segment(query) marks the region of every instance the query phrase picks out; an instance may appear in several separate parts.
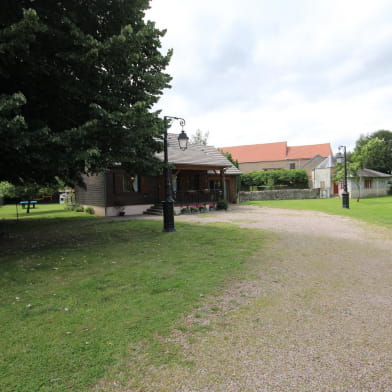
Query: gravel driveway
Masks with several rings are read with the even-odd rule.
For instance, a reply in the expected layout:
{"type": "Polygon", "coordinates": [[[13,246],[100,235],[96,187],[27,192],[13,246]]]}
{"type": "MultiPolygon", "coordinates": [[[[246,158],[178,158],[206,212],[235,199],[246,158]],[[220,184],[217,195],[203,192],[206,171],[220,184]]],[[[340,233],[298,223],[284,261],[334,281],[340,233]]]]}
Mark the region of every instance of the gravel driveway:
{"type": "Polygon", "coordinates": [[[247,228],[267,230],[267,240],[252,264],[251,279],[233,284],[218,298],[206,298],[202,309],[198,309],[198,315],[191,314],[184,318],[183,325],[205,327],[203,333],[176,332],[169,338],[181,344],[186,356],[193,366],[148,367],[141,391],[215,392],[219,391],[300,392],[332,391],[357,392],[392,392],[392,231],[346,218],[315,212],[284,210],[250,206],[239,206],[231,211],[211,214],[210,217],[201,215],[176,217],[176,221],[193,221],[202,224],[219,221],[229,222],[247,228]]]}

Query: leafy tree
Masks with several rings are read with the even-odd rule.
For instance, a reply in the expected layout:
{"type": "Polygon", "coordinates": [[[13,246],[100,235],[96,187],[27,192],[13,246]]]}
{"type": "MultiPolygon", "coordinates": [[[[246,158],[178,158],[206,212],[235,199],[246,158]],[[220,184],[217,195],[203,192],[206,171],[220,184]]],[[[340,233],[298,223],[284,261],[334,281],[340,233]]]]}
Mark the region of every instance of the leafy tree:
{"type": "Polygon", "coordinates": [[[2,0],[0,6],[0,179],[17,184],[44,185],[54,183],[56,175],[71,184],[81,181],[81,174],[103,172],[114,162],[122,162],[125,168],[134,171],[150,171],[157,167],[158,161],[153,158],[153,154],[161,149],[161,143],[158,139],[163,130],[163,120],[158,117],[159,113],[151,111],[152,106],[158,101],[163,89],[169,87],[170,76],[163,72],[170,60],[171,52],[160,54],[160,39],[166,33],[155,28],[154,22],[144,21],[145,10],[149,7],[149,0],[105,0],[95,1],[73,0],[2,0]]]}
{"type": "MultiPolygon", "coordinates": [[[[359,202],[360,198],[360,181],[359,170],[362,168],[361,163],[357,156],[351,153],[346,153],[347,161],[347,177],[349,177],[352,182],[358,189],[358,193],[357,202],[359,202]]],[[[336,170],[333,177],[333,181],[338,184],[344,181],[344,163],[336,163],[336,170]]]]}
{"type": "Polygon", "coordinates": [[[209,134],[209,130],[204,133],[199,129],[197,129],[196,133],[190,137],[190,143],[193,144],[203,145],[207,145],[208,141],[209,134]]]}
{"type": "Polygon", "coordinates": [[[386,173],[392,173],[392,132],[385,130],[380,130],[366,136],[362,135],[356,143],[356,146],[353,153],[353,160],[359,162],[361,168],[366,168],[375,170],[386,173]]]}
{"type": "Polygon", "coordinates": [[[239,168],[239,164],[237,159],[236,161],[232,156],[230,152],[224,151],[220,149],[219,150],[222,154],[223,155],[236,167],[239,168]]]}

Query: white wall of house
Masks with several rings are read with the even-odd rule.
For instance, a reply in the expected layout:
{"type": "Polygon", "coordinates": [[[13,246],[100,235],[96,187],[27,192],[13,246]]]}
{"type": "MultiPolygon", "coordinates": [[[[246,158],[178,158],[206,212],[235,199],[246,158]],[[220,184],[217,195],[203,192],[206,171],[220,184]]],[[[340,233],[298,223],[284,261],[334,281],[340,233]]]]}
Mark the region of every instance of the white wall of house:
{"type": "Polygon", "coordinates": [[[331,197],[333,194],[333,184],[332,177],[331,168],[318,168],[313,170],[312,176],[313,184],[313,188],[320,188],[320,196],[323,197],[331,197]]]}
{"type": "MultiPolygon", "coordinates": [[[[391,186],[389,183],[391,180],[391,178],[381,178],[361,177],[358,185],[357,183],[348,178],[347,185],[348,191],[351,198],[366,197],[371,197],[386,196],[391,186]]],[[[339,188],[340,196],[344,189],[339,188]]]]}

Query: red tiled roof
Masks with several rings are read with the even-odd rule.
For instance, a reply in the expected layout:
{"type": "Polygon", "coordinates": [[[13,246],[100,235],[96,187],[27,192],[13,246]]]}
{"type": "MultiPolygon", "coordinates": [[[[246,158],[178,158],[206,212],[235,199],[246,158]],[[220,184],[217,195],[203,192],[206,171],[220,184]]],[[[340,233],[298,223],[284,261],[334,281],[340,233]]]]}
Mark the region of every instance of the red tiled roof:
{"type": "Polygon", "coordinates": [[[287,142],[279,142],[273,143],[227,147],[220,148],[222,150],[230,153],[234,159],[238,160],[239,163],[250,162],[256,162],[277,161],[301,159],[310,159],[317,155],[324,157],[332,156],[332,150],[329,143],[321,144],[290,147],[287,146],[287,142]]]}
{"type": "Polygon", "coordinates": [[[276,142],[278,143],[273,143],[250,145],[239,146],[229,147],[224,147],[220,149],[230,153],[234,159],[241,163],[242,162],[250,162],[269,161],[286,160],[287,142],[276,142]]]}
{"type": "Polygon", "coordinates": [[[308,145],[302,146],[288,147],[287,154],[287,159],[291,160],[298,159],[310,159],[317,155],[327,158],[326,157],[333,155],[331,147],[329,143],[324,144],[308,145]]]}

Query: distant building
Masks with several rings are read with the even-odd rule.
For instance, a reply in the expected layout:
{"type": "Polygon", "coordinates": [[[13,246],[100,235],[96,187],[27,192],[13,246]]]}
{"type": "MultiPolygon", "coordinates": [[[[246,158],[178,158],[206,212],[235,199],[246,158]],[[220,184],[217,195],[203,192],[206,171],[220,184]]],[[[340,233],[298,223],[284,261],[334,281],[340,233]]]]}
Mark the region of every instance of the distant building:
{"type": "Polygon", "coordinates": [[[286,141],[274,143],[260,144],[226,147],[220,149],[229,153],[239,162],[239,168],[242,173],[248,173],[254,171],[261,171],[275,169],[304,169],[307,171],[310,185],[312,180],[312,170],[322,162],[326,158],[333,155],[330,143],[312,145],[296,146],[288,146],[286,141]]]}
{"type": "MultiPolygon", "coordinates": [[[[375,197],[387,195],[391,187],[392,175],[365,168],[357,171],[358,178],[354,178],[349,175],[347,179],[347,187],[351,198],[375,197]]],[[[333,180],[335,169],[336,160],[332,155],[321,162],[318,166],[313,169],[313,188],[320,188],[320,197],[328,197],[341,196],[344,186],[342,181],[337,185],[333,180]]]]}

